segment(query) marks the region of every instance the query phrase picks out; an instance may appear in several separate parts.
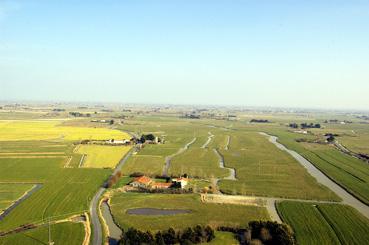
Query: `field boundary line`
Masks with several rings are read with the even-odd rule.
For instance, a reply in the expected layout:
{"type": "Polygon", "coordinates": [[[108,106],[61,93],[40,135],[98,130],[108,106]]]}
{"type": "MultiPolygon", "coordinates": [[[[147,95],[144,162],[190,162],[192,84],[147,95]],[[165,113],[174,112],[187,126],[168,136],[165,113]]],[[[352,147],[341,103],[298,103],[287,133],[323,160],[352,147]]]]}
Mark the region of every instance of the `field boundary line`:
{"type": "Polygon", "coordinates": [[[85,154],[83,154],[80,160],[78,167],[79,168],[83,167],[84,162],[85,158],[87,155],[85,154]]]}
{"type": "Polygon", "coordinates": [[[165,164],[163,168],[163,176],[167,176],[170,165],[171,160],[176,156],[183,153],[184,152],[194,143],[197,139],[195,136],[192,140],[183,147],[181,148],[175,153],[171,155],[165,157],[165,164]]]}
{"type": "Polygon", "coordinates": [[[320,206],[315,205],[314,207],[315,209],[320,215],[325,222],[330,228],[333,233],[337,238],[341,244],[345,244],[342,240],[342,239],[337,232],[330,222],[328,218],[322,211],[319,207],[320,206]]]}

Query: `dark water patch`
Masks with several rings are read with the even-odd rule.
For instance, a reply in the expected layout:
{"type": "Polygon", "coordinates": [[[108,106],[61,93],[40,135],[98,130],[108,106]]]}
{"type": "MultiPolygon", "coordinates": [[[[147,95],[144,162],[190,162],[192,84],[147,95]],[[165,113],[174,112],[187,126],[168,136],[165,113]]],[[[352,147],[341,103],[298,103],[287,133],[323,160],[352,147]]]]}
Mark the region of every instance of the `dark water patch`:
{"type": "Polygon", "coordinates": [[[171,209],[165,209],[147,208],[137,208],[135,209],[130,209],[125,213],[132,215],[170,215],[183,214],[187,214],[192,212],[189,210],[171,209]]]}

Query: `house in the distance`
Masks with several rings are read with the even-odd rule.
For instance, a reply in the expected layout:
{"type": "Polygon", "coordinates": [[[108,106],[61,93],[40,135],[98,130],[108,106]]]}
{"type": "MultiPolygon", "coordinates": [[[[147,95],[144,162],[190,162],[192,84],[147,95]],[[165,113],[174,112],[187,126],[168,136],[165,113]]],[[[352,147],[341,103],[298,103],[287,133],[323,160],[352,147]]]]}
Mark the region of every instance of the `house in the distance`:
{"type": "Polygon", "coordinates": [[[189,179],[188,181],[188,178],[181,177],[179,178],[174,178],[173,177],[172,182],[174,185],[175,186],[183,189],[188,183],[189,179]]]}
{"type": "Polygon", "coordinates": [[[183,189],[188,183],[189,179],[187,178],[182,177],[178,178],[174,178],[170,181],[164,182],[157,182],[146,176],[142,176],[140,177],[136,177],[129,185],[132,187],[136,188],[153,189],[167,189],[171,188],[176,189],[183,189]]]}
{"type": "Polygon", "coordinates": [[[140,176],[142,177],[137,177],[129,184],[133,187],[140,188],[149,188],[153,181],[152,180],[152,179],[146,176],[140,176]]]}

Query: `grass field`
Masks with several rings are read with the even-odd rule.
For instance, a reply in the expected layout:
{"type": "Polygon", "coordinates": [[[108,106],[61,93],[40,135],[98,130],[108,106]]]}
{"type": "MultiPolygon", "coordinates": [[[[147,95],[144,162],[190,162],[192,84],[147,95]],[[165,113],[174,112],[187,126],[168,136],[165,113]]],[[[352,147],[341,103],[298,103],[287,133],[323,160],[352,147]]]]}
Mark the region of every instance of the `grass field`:
{"type": "Polygon", "coordinates": [[[302,245],[315,244],[351,244],[369,244],[369,220],[367,219],[351,207],[337,204],[325,204],[303,203],[284,201],[277,204],[277,208],[284,222],[288,223],[293,227],[298,244],[302,245]]]}
{"type": "MultiPolygon", "coordinates": [[[[51,239],[56,245],[59,244],[78,245],[82,244],[85,234],[83,224],[79,223],[62,223],[60,224],[50,225],[51,239]]],[[[22,245],[26,244],[29,245],[33,245],[48,244],[49,240],[48,231],[48,226],[45,226],[23,232],[6,236],[4,237],[0,237],[0,245],[8,245],[10,244],[15,245],[22,245]]]]}
{"type": "MultiPolygon", "coordinates": [[[[106,178],[108,173],[106,170],[92,169],[62,169],[61,171],[51,175],[44,180],[42,188],[33,194],[23,202],[7,216],[4,219],[0,224],[0,230],[6,230],[17,227],[22,224],[37,222],[50,217],[53,219],[59,219],[65,217],[88,210],[90,201],[96,191],[106,178]]],[[[10,180],[10,178],[2,178],[5,180],[10,180]]],[[[45,165],[49,164],[46,160],[45,165]]],[[[51,173],[53,168],[52,167],[50,171],[51,173]]]]}
{"type": "Polygon", "coordinates": [[[145,174],[150,176],[161,175],[163,171],[163,168],[165,164],[165,158],[161,156],[155,155],[132,155],[125,165],[122,168],[122,173],[126,175],[130,175],[131,173],[138,172],[145,173],[145,174]]]}
{"type": "MultiPolygon", "coordinates": [[[[106,169],[89,169],[85,168],[81,169],[67,168],[63,168],[66,159],[58,157],[48,158],[41,156],[37,158],[0,158],[0,180],[4,183],[12,183],[16,182],[23,183],[42,183],[42,187],[25,200],[7,216],[0,223],[0,231],[11,229],[23,224],[35,222],[39,221],[48,217],[54,217],[58,219],[65,216],[69,216],[69,213],[79,213],[88,209],[89,202],[95,192],[108,176],[111,171],[106,169]]],[[[14,143],[13,147],[6,150],[12,152],[16,149],[21,152],[27,151],[31,148],[47,148],[44,141],[29,141],[19,145],[14,143]]],[[[65,154],[69,154],[72,150],[71,143],[64,142],[65,146],[58,146],[60,151],[64,150],[65,154]]],[[[49,147],[50,151],[54,151],[53,147],[49,147]]]]}
{"type": "Polygon", "coordinates": [[[219,167],[219,160],[217,156],[211,148],[204,149],[197,147],[193,147],[188,150],[172,159],[171,164],[169,170],[169,174],[176,175],[181,175],[186,173],[191,176],[206,178],[215,177],[224,177],[228,175],[228,171],[219,167]]]}
{"type": "Polygon", "coordinates": [[[215,238],[210,242],[204,244],[213,245],[238,245],[239,243],[237,239],[235,239],[234,234],[229,232],[227,232],[215,231],[215,238]]]}
{"type": "Polygon", "coordinates": [[[132,148],[128,146],[115,146],[93,145],[80,145],[78,148],[77,153],[86,155],[83,161],[83,167],[92,168],[114,168],[128,151],[132,148]]]}
{"type": "MultiPolygon", "coordinates": [[[[151,118],[147,122],[145,117],[141,120],[132,122],[132,125],[128,124],[123,125],[122,129],[129,131],[137,132],[140,136],[141,133],[151,133],[165,140],[165,144],[151,145],[147,145],[136,154],[130,158],[127,163],[123,166],[122,171],[125,174],[129,174],[133,172],[141,172],[150,175],[155,175],[162,174],[165,163],[165,158],[174,154],[195,138],[197,139],[189,148],[197,148],[203,145],[207,140],[209,128],[194,124],[188,121],[168,118],[151,118]]],[[[180,173],[182,166],[178,169],[174,169],[176,174],[180,173]]],[[[215,155],[211,156],[213,160],[215,155]]]]}
{"type": "Polygon", "coordinates": [[[221,148],[220,152],[224,155],[225,165],[236,169],[236,176],[239,181],[223,180],[220,181],[220,187],[223,192],[248,195],[269,196],[280,197],[310,199],[319,200],[340,200],[337,196],[327,188],[319,184],[313,177],[309,175],[305,168],[301,165],[287,153],[280,150],[268,141],[266,137],[261,135],[257,132],[238,132],[232,134],[228,151],[221,148]]]}
{"type": "Polygon", "coordinates": [[[121,131],[104,128],[73,127],[63,126],[59,126],[61,122],[55,121],[22,121],[24,120],[16,121],[6,121],[2,120],[4,121],[0,121],[0,141],[10,141],[33,140],[54,140],[58,139],[69,140],[74,141],[72,140],[93,139],[99,140],[106,139],[128,139],[131,137],[129,135],[121,131]]]}
{"type": "Polygon", "coordinates": [[[265,208],[257,207],[233,205],[226,205],[205,203],[201,203],[199,195],[191,194],[182,195],[164,194],[151,194],[129,193],[120,193],[113,196],[111,203],[112,212],[115,219],[121,227],[135,227],[139,229],[156,231],[157,230],[167,229],[170,227],[177,229],[190,226],[194,226],[198,224],[203,225],[213,225],[246,226],[250,220],[268,220],[269,216],[265,208]],[[154,216],[128,215],[126,211],[132,208],[146,208],[182,209],[191,210],[191,213],[186,214],[163,216],[154,216]]]}
{"type": "Polygon", "coordinates": [[[0,213],[5,209],[11,205],[11,204],[22,196],[34,186],[33,184],[14,184],[0,183],[0,213]]]}
{"type": "Polygon", "coordinates": [[[279,130],[277,130],[273,132],[278,136],[281,143],[298,152],[307,159],[328,176],[346,189],[366,204],[369,204],[369,164],[342,153],[330,146],[324,145],[304,143],[298,143],[294,140],[301,136],[279,130]]]}

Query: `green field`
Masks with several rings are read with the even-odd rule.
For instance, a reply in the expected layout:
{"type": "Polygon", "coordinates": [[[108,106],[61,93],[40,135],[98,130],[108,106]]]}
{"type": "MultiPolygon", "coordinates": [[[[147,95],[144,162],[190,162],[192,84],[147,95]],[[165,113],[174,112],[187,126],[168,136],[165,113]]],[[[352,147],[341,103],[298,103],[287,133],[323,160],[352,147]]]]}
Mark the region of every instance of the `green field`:
{"type": "MultiPolygon", "coordinates": [[[[50,125],[58,129],[54,122],[41,122],[17,121],[15,126],[8,125],[0,130],[9,130],[5,137],[0,136],[0,182],[5,183],[41,183],[42,187],[21,203],[8,215],[0,223],[0,231],[13,229],[22,224],[39,222],[47,218],[56,220],[68,217],[72,214],[81,213],[88,210],[89,204],[92,197],[96,191],[107,178],[112,171],[107,169],[73,168],[63,168],[67,160],[73,153],[74,146],[72,142],[60,139],[54,140],[29,140],[30,139],[47,139],[49,134],[54,137],[50,131],[50,125]],[[16,128],[20,128],[25,127],[19,132],[23,132],[25,140],[15,141],[23,138],[19,136],[18,131],[12,131],[11,127],[16,128]],[[31,126],[36,126],[33,132],[31,126]],[[10,136],[19,138],[10,139],[10,136]],[[40,124],[44,127],[44,132],[40,124]],[[7,141],[2,140],[7,137],[7,141]]],[[[75,128],[68,132],[79,132],[79,128],[75,128]]],[[[111,131],[104,128],[105,133],[111,131]]],[[[3,193],[3,199],[8,199],[3,193]]],[[[114,130],[110,136],[115,135],[114,130]]],[[[4,126],[4,122],[0,123],[4,126]]]]}
{"type": "Polygon", "coordinates": [[[236,238],[235,240],[235,236],[233,233],[227,232],[215,231],[215,238],[210,242],[204,244],[213,245],[238,245],[239,243],[239,242],[236,238]]]}
{"type": "Polygon", "coordinates": [[[201,203],[199,195],[191,194],[182,195],[168,194],[151,194],[129,193],[120,193],[113,196],[111,200],[111,207],[113,215],[115,219],[121,227],[134,227],[143,230],[151,230],[153,231],[167,229],[171,227],[178,229],[185,227],[194,226],[198,224],[203,225],[210,225],[217,226],[222,225],[247,227],[248,222],[252,220],[268,220],[269,216],[265,208],[247,206],[203,203],[201,203]],[[126,211],[133,208],[151,208],[178,209],[192,210],[189,214],[170,215],[166,216],[161,215],[155,216],[133,215],[128,215],[126,211]]]}
{"type": "Polygon", "coordinates": [[[182,175],[186,173],[191,176],[202,178],[219,177],[224,177],[228,175],[228,171],[219,167],[219,160],[217,156],[211,148],[206,148],[204,149],[196,147],[193,147],[188,150],[172,159],[171,164],[169,170],[169,174],[174,175],[182,175]]]}
{"type": "Polygon", "coordinates": [[[369,204],[369,165],[366,163],[360,160],[344,154],[331,146],[307,143],[298,143],[294,140],[300,136],[292,133],[275,130],[274,133],[279,136],[279,141],[287,147],[296,151],[307,159],[328,176],[362,201],[367,204],[369,204]]]}
{"type": "Polygon", "coordinates": [[[76,152],[82,155],[86,155],[83,161],[83,167],[90,168],[114,168],[128,151],[132,148],[128,146],[116,146],[94,145],[79,145],[76,152]]]}
{"type": "Polygon", "coordinates": [[[283,220],[285,222],[293,227],[298,244],[302,245],[309,244],[359,244],[369,244],[369,220],[352,208],[348,206],[337,204],[319,204],[284,201],[277,204],[277,209],[283,220]]]}
{"type": "Polygon", "coordinates": [[[224,156],[226,166],[235,168],[238,181],[224,180],[220,180],[220,187],[223,192],[230,193],[235,193],[247,195],[267,196],[321,200],[340,200],[337,196],[327,188],[321,185],[311,176],[307,173],[306,169],[287,153],[280,150],[268,141],[266,137],[261,135],[257,132],[239,132],[231,134],[231,139],[228,151],[223,149],[219,150],[224,156]]]}
{"type": "MultiPolygon", "coordinates": [[[[82,244],[85,234],[83,224],[79,223],[61,223],[61,224],[50,225],[51,239],[56,245],[59,244],[78,245],[82,244]]],[[[38,228],[30,230],[15,234],[8,235],[4,237],[0,237],[0,245],[8,245],[10,244],[15,245],[25,245],[23,244],[32,245],[48,244],[49,240],[49,231],[48,226],[43,226],[38,228]]]]}
{"type": "Polygon", "coordinates": [[[132,155],[125,165],[122,168],[122,173],[126,175],[128,175],[135,172],[140,172],[150,176],[161,175],[163,171],[163,168],[165,164],[165,158],[161,156],[153,155],[143,155],[139,154],[141,155],[132,155]]]}
{"type": "Polygon", "coordinates": [[[0,183],[0,213],[5,209],[11,205],[11,204],[22,196],[34,186],[33,184],[12,184],[0,183]]]}

